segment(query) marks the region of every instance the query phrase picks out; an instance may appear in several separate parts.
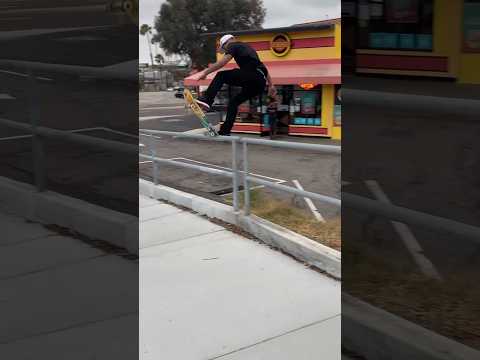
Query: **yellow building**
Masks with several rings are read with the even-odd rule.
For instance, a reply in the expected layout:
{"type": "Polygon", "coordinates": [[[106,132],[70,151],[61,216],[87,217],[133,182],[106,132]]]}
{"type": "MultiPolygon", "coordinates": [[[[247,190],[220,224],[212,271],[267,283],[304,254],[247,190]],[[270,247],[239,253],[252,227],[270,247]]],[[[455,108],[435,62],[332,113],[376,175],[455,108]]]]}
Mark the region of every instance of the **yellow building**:
{"type": "Polygon", "coordinates": [[[348,25],[350,34],[350,24],[355,27],[356,47],[356,72],[361,73],[386,74],[450,78],[462,83],[480,83],[480,73],[478,69],[480,62],[480,2],[476,0],[397,0],[393,1],[381,0],[373,2],[365,0],[347,1],[348,5],[342,7],[342,15],[348,25]]]}
{"type": "MultiPolygon", "coordinates": [[[[336,19],[296,25],[290,27],[243,31],[238,31],[208,34],[218,39],[226,33],[234,34],[238,40],[249,44],[256,50],[261,60],[267,67],[279,94],[279,102],[277,116],[288,129],[288,135],[318,136],[341,139],[341,111],[340,96],[337,96],[341,83],[341,20],[336,19]]],[[[265,100],[260,97],[240,106],[233,132],[260,133],[268,129],[268,123],[265,119],[267,112],[265,100]]],[[[208,85],[216,74],[212,73],[204,80],[196,81],[189,77],[185,79],[185,86],[195,86],[208,85]]],[[[237,67],[233,59],[223,70],[237,67]]],[[[226,97],[231,96],[232,89],[228,89],[226,97]]],[[[223,56],[217,53],[217,58],[223,56]]]]}

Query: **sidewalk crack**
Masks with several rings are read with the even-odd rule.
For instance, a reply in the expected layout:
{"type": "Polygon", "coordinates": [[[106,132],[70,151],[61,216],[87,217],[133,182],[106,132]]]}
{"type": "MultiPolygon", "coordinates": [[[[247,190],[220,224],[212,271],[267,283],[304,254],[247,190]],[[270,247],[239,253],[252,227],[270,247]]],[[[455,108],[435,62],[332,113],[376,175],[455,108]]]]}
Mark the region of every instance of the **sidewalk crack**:
{"type": "Polygon", "coordinates": [[[335,318],[341,316],[341,314],[337,314],[332,316],[331,316],[321,320],[293,329],[280,334],[276,335],[246,346],[237,349],[224,354],[218,355],[207,359],[212,360],[220,359],[226,356],[242,351],[273,340],[281,337],[298,331],[327,321],[335,318]]]}

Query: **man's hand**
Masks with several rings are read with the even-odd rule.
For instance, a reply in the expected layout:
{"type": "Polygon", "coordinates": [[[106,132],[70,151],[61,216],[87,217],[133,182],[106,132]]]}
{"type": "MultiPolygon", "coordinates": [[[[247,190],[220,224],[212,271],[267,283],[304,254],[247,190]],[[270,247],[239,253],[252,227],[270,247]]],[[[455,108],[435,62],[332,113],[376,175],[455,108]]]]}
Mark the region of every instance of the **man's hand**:
{"type": "Polygon", "coordinates": [[[268,91],[268,95],[273,98],[276,98],[277,94],[277,91],[274,85],[270,85],[268,91]]]}

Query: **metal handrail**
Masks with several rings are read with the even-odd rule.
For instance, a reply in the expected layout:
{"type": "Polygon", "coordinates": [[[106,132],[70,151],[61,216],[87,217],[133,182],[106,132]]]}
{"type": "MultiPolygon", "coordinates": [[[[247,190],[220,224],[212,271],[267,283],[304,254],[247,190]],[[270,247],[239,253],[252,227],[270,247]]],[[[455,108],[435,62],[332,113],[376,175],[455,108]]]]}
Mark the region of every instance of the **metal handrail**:
{"type": "MultiPolygon", "coordinates": [[[[139,154],[140,158],[152,160],[154,165],[154,183],[157,184],[157,162],[228,177],[233,179],[237,178],[237,192],[240,177],[243,177],[245,193],[245,214],[249,215],[249,183],[256,183],[294,194],[315,199],[339,206],[342,204],[347,207],[401,222],[415,225],[429,230],[440,231],[451,234],[480,243],[480,228],[475,226],[402,207],[343,192],[342,197],[342,202],[338,199],[315,193],[301,190],[291,187],[266,181],[250,175],[248,169],[248,143],[260,144],[258,139],[249,139],[237,137],[218,137],[212,138],[201,135],[187,134],[140,129],[140,133],[147,133],[152,142],[151,155],[139,154]],[[232,144],[243,143],[243,171],[232,167],[232,171],[214,169],[200,165],[188,164],[172,160],[157,158],[154,142],[157,137],[153,135],[169,135],[175,138],[189,138],[213,141],[232,142],[232,144]]],[[[125,153],[138,154],[139,146],[73,133],[67,130],[59,130],[0,118],[0,124],[10,127],[27,131],[39,140],[33,148],[33,152],[41,153],[38,158],[42,159],[44,151],[41,138],[55,138],[75,143],[98,147],[106,150],[125,153]]],[[[37,180],[45,176],[45,164],[41,162],[35,165],[34,175],[38,192],[44,190],[42,182],[37,180]]],[[[319,152],[334,153],[340,154],[337,149],[329,149],[333,146],[309,144],[314,146],[319,152]]],[[[273,145],[276,141],[260,140],[261,145],[273,145]]],[[[294,148],[296,143],[289,143],[288,148],[294,148]]],[[[232,166],[237,160],[236,155],[232,161],[232,166]]],[[[238,212],[238,196],[237,198],[237,208],[238,212]]]]}
{"type": "MultiPolygon", "coordinates": [[[[208,173],[227,176],[232,178],[233,196],[233,206],[235,211],[239,211],[239,191],[240,181],[243,176],[244,196],[244,214],[250,215],[250,183],[256,183],[274,189],[280,190],[289,193],[321,201],[339,207],[341,206],[341,200],[333,197],[303,190],[260,179],[249,175],[248,160],[248,144],[268,146],[283,148],[314,151],[337,155],[341,154],[341,146],[300,143],[254,139],[236,136],[226,136],[208,137],[204,135],[166,131],[145,129],[140,129],[140,134],[146,135],[150,137],[152,142],[154,139],[154,135],[159,135],[170,136],[174,138],[185,138],[208,141],[230,142],[232,146],[232,172],[221,171],[216,169],[214,173],[211,168],[203,166],[187,164],[173,160],[159,159],[154,151],[150,156],[145,155],[141,155],[142,158],[147,158],[155,162],[167,163],[171,165],[199,170],[208,173]],[[238,144],[243,144],[243,172],[239,171],[238,166],[238,144]]],[[[158,182],[155,175],[154,183],[158,182]]]]}
{"type": "Polygon", "coordinates": [[[404,223],[415,225],[428,230],[439,231],[454,235],[480,243],[480,227],[478,227],[453,220],[402,207],[391,204],[384,203],[353,194],[342,192],[342,197],[343,203],[350,208],[367,212],[367,213],[404,223]]]}
{"type": "MultiPolygon", "coordinates": [[[[245,205],[244,210],[245,215],[250,215],[249,195],[250,183],[255,183],[297,195],[314,199],[338,206],[344,205],[346,207],[362,211],[392,220],[417,226],[429,230],[451,234],[480,243],[480,227],[474,226],[399,206],[394,205],[352,194],[342,192],[342,200],[312,192],[305,191],[295,188],[271,182],[249,175],[248,164],[248,144],[260,145],[294,149],[305,149],[339,155],[341,154],[341,147],[337,146],[313,144],[303,144],[281,141],[275,141],[245,138],[236,136],[227,137],[223,136],[211,137],[203,135],[144,129],[140,129],[140,134],[147,136],[153,141],[160,138],[158,135],[169,136],[173,138],[185,138],[208,141],[239,143],[243,144],[243,172],[232,167],[232,171],[221,170],[199,165],[187,164],[183,162],[158,158],[152,155],[157,151],[152,145],[151,156],[140,154],[140,158],[151,159],[153,163],[158,162],[228,177],[234,179],[239,176],[243,177],[245,205]]],[[[236,205],[234,195],[234,210],[238,211],[238,202],[236,205]]],[[[232,163],[236,162],[236,156],[233,156],[232,163]]],[[[154,176],[154,184],[157,180],[154,176]]],[[[239,191],[234,187],[233,191],[239,191]]]]}
{"type": "MultiPolygon", "coordinates": [[[[312,192],[306,191],[260,179],[258,177],[247,175],[246,177],[248,181],[261,185],[262,185],[293,194],[302,196],[325,202],[338,207],[341,207],[341,201],[337,199],[327,196],[312,192]]],[[[200,165],[196,165],[174,160],[161,158],[154,156],[142,154],[138,154],[140,158],[157,162],[162,164],[171,165],[184,168],[201,171],[209,174],[227,177],[233,179],[235,171],[229,171],[212,168],[200,165]]],[[[244,171],[238,171],[243,178],[245,174],[244,171]]]]}
{"type": "Polygon", "coordinates": [[[148,129],[139,129],[139,134],[156,135],[163,135],[175,138],[186,138],[191,139],[208,141],[225,142],[230,142],[235,139],[240,141],[240,137],[236,136],[222,136],[210,137],[203,135],[199,134],[185,133],[169,131],[154,130],[148,129]]]}
{"type": "MultiPolygon", "coordinates": [[[[348,99],[348,104],[363,106],[378,106],[396,109],[405,109],[413,113],[420,111],[444,113],[449,113],[469,115],[476,119],[472,114],[477,114],[480,110],[480,100],[469,98],[459,98],[412,94],[368,90],[347,88],[342,88],[342,97],[348,99]]],[[[467,115],[466,119],[470,118],[467,115]]]]}
{"type": "Polygon", "coordinates": [[[28,123],[23,123],[2,118],[0,118],[0,124],[13,128],[30,132],[34,135],[37,135],[49,138],[53,138],[80,144],[98,147],[107,150],[126,153],[138,152],[138,146],[111,140],[101,139],[64,130],[59,130],[41,126],[32,127],[32,125],[28,123]]]}
{"type": "Polygon", "coordinates": [[[144,129],[139,129],[140,133],[150,134],[171,136],[175,138],[187,138],[208,141],[228,142],[237,141],[254,145],[264,145],[272,147],[285,148],[300,150],[309,150],[340,155],[341,153],[341,146],[333,145],[327,145],[306,143],[302,143],[282,141],[276,141],[257,139],[248,138],[236,136],[228,136],[208,137],[204,135],[187,133],[182,133],[167,131],[144,129]]]}
{"type": "Polygon", "coordinates": [[[58,139],[62,141],[67,141],[74,143],[100,148],[105,150],[131,154],[138,153],[138,146],[115,141],[97,138],[66,130],[59,130],[41,126],[37,126],[33,116],[31,124],[14,121],[8,119],[0,118],[0,124],[12,128],[29,132],[28,136],[32,136],[32,150],[34,161],[34,166],[33,173],[35,186],[38,192],[42,192],[46,190],[47,186],[47,177],[46,154],[44,138],[58,139]]]}

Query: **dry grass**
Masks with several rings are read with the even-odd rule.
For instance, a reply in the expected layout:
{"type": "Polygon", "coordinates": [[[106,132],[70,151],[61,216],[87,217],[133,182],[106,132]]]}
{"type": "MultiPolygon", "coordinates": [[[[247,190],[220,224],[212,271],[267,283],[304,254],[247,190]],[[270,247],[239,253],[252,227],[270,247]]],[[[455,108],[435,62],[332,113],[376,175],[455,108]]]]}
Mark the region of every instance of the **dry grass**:
{"type": "MultiPolygon", "coordinates": [[[[340,217],[329,220],[325,223],[319,222],[308,212],[293,206],[290,202],[275,199],[258,190],[251,191],[251,205],[252,213],[262,218],[289,229],[327,246],[341,251],[341,221],[340,217]]],[[[225,199],[231,205],[233,197],[230,196],[225,199]]],[[[243,206],[243,193],[241,193],[240,202],[243,206]]]]}
{"type": "Polygon", "coordinates": [[[475,271],[462,271],[445,278],[442,282],[436,281],[414,271],[410,268],[400,269],[392,267],[386,260],[358,249],[342,254],[343,269],[342,278],[343,290],[367,302],[443,335],[480,350],[480,289],[475,271]]]}

